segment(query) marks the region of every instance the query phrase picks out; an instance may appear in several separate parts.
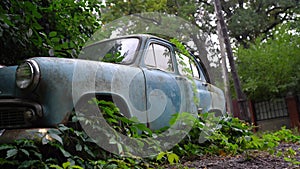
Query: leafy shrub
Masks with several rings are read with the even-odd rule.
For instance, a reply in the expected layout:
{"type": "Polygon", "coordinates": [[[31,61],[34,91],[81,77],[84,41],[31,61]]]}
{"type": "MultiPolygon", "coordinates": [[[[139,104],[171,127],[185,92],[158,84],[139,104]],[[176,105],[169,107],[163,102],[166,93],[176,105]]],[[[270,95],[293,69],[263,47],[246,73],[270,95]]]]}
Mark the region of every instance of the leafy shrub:
{"type": "MultiPolygon", "coordinates": [[[[57,129],[49,130],[40,141],[28,140],[16,140],[13,144],[0,144],[0,162],[1,168],[54,168],[58,169],[73,168],[156,168],[163,164],[167,163],[174,164],[179,162],[182,157],[187,159],[203,155],[233,155],[238,154],[252,150],[267,150],[272,153],[274,149],[281,141],[288,142],[300,142],[300,137],[296,135],[290,130],[284,128],[274,133],[265,133],[260,137],[252,133],[253,126],[231,116],[215,117],[213,113],[205,113],[196,118],[192,116],[188,117],[195,123],[193,127],[185,138],[171,150],[164,152],[160,152],[156,157],[143,159],[139,157],[123,157],[113,154],[102,149],[90,138],[87,135],[80,127],[72,126],[59,125],[57,129]]],[[[109,124],[117,131],[132,137],[138,138],[145,137],[150,137],[155,134],[133,119],[128,119],[122,115],[114,104],[104,101],[94,100],[92,101],[101,107],[103,115],[109,124]]],[[[291,161],[291,163],[296,163],[294,157],[295,151],[289,150],[280,154],[288,154],[289,158],[285,157],[285,161],[291,161]]],[[[88,120],[83,119],[79,116],[74,116],[72,121],[77,124],[78,120],[88,120]]],[[[170,123],[174,125],[174,121],[178,116],[172,119],[170,123]]]]}

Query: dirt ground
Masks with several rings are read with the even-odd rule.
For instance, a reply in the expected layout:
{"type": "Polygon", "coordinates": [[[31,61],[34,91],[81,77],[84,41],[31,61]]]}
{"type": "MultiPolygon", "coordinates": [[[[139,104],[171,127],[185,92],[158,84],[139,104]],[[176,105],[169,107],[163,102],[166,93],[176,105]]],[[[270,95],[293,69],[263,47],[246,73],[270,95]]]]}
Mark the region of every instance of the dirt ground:
{"type": "MultiPolygon", "coordinates": [[[[293,164],[290,162],[285,161],[283,157],[278,157],[275,155],[271,155],[266,152],[253,151],[250,153],[250,158],[247,159],[247,155],[243,154],[232,157],[210,156],[203,156],[191,161],[182,161],[180,165],[175,166],[171,166],[165,167],[170,169],[175,168],[184,168],[207,169],[300,169],[300,165],[293,164]]],[[[276,148],[276,152],[273,154],[277,154],[278,152],[282,152],[282,154],[286,153],[286,157],[292,153],[287,153],[286,149],[292,148],[297,154],[293,153],[294,159],[300,163],[300,144],[282,143],[276,148]]]]}

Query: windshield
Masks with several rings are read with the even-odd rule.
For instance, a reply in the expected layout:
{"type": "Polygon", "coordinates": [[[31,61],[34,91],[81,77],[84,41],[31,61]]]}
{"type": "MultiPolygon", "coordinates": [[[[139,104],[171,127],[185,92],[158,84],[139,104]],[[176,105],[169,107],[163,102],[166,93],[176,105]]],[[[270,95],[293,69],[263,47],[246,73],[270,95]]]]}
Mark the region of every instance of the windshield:
{"type": "Polygon", "coordinates": [[[99,61],[114,63],[122,63],[127,64],[132,62],[137,51],[137,50],[139,43],[139,39],[137,38],[124,38],[120,39],[116,39],[105,41],[95,44],[94,44],[83,49],[82,52],[79,57],[82,59],[94,60],[99,61]]]}

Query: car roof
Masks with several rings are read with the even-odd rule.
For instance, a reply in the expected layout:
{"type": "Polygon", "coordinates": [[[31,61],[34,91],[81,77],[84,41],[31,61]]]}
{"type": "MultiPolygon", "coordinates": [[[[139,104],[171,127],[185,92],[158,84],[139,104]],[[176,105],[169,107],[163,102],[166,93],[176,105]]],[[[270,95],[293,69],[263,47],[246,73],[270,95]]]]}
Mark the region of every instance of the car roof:
{"type": "Polygon", "coordinates": [[[160,40],[173,45],[174,46],[175,46],[174,44],[167,40],[154,35],[148,34],[132,34],[130,35],[118,36],[107,38],[97,41],[94,42],[89,44],[83,48],[85,48],[86,47],[95,45],[99,43],[112,40],[122,38],[129,38],[133,37],[142,39],[144,40],[152,38],[155,39],[160,40]]]}

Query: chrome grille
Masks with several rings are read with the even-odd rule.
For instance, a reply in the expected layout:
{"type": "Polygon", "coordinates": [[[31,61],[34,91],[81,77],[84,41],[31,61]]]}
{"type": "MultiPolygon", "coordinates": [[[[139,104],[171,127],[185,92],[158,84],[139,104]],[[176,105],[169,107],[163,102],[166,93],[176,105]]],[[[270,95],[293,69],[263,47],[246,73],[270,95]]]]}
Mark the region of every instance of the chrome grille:
{"type": "Polygon", "coordinates": [[[4,128],[8,128],[23,127],[28,126],[24,118],[24,110],[15,110],[17,109],[11,110],[1,110],[0,108],[0,129],[4,128]]]}

